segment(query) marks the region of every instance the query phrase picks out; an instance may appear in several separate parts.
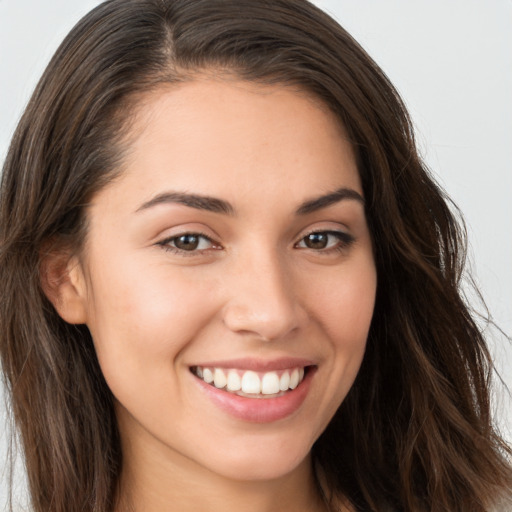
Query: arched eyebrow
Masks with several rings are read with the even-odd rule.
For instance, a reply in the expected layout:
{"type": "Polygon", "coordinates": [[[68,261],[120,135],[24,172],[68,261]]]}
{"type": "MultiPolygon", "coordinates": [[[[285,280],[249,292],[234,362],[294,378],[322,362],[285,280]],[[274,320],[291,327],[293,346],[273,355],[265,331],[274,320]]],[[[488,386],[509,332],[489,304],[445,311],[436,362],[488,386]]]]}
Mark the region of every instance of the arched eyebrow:
{"type": "Polygon", "coordinates": [[[333,192],[305,201],[296,211],[296,215],[306,215],[327,207],[344,200],[355,200],[364,205],[365,203],[364,198],[356,190],[343,187],[333,192]]]}
{"type": "MultiPolygon", "coordinates": [[[[141,205],[135,212],[139,212],[161,204],[181,204],[188,207],[227,215],[235,215],[235,208],[227,201],[214,197],[188,193],[172,191],[159,194],[141,205]]],[[[358,192],[353,189],[347,188],[340,188],[340,189],[306,201],[299,206],[296,211],[296,215],[300,216],[309,214],[344,200],[356,200],[364,205],[364,199],[358,192]]]]}
{"type": "Polygon", "coordinates": [[[234,209],[231,204],[224,200],[208,196],[179,192],[166,192],[157,195],[148,201],[142,204],[136,211],[137,212],[162,204],[181,204],[193,208],[218,213],[230,215],[234,215],[234,209]]]}

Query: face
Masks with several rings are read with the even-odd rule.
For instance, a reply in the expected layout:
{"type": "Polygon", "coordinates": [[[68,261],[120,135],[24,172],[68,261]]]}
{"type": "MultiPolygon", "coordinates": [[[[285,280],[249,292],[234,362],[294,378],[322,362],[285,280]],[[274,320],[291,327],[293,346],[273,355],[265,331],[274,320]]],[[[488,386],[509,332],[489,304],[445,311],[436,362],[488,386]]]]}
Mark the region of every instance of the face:
{"type": "Polygon", "coordinates": [[[77,286],[104,376],[115,397],[122,439],[128,453],[145,453],[167,465],[194,467],[230,478],[251,480],[277,478],[298,468],[348,392],[360,368],[374,305],[376,277],[371,241],[364,212],[363,195],[353,151],[336,119],[314,99],[284,86],[265,87],[241,82],[204,79],[150,93],[140,105],[132,129],[130,150],[119,178],[95,195],[88,210],[89,230],[80,266],[83,278],[77,286]]]}

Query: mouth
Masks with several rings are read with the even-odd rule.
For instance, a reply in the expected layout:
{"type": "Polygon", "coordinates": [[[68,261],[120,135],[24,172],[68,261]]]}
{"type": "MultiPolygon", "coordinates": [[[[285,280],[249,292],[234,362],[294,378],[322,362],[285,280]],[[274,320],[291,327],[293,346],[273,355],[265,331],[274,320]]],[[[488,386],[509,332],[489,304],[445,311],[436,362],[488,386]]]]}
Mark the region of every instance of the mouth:
{"type": "Polygon", "coordinates": [[[207,384],[215,388],[240,397],[262,399],[278,398],[294,390],[303,382],[305,377],[312,367],[310,366],[301,366],[285,369],[263,372],[233,368],[206,367],[200,366],[194,366],[189,369],[195,376],[207,384]]]}
{"type": "Polygon", "coordinates": [[[293,357],[285,357],[265,361],[252,358],[233,359],[228,361],[217,361],[189,366],[191,377],[197,382],[197,388],[205,398],[219,410],[238,420],[261,424],[271,424],[276,421],[295,418],[303,409],[303,405],[310,392],[318,367],[315,361],[293,357]]]}

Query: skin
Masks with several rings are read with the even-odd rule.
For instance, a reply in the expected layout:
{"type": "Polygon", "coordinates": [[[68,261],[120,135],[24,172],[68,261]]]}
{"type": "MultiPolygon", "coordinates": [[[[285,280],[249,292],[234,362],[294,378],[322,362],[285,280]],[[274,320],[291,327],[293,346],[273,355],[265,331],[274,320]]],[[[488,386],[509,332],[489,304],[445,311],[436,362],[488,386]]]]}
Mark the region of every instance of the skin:
{"type": "Polygon", "coordinates": [[[151,92],[140,102],[130,135],[130,149],[120,176],[96,195],[88,208],[89,230],[82,255],[69,261],[66,275],[52,298],[64,320],[88,324],[105,378],[115,397],[124,455],[119,511],[129,502],[135,511],[242,510],[252,512],[324,510],[313,473],[309,452],[350,389],[361,364],[374,305],[376,278],[371,239],[362,201],[349,197],[298,215],[299,205],[343,188],[363,194],[353,150],[336,118],[321,104],[304,93],[284,86],[262,86],[243,82],[205,78],[151,92]],[[203,391],[189,367],[210,361],[246,358],[257,361],[270,361],[284,357],[300,357],[314,363],[315,369],[306,398],[297,410],[281,420],[261,423],[239,419],[216,406],[203,391]],[[160,194],[173,191],[218,198],[229,203],[232,213],[213,212],[169,201],[151,201],[160,194]],[[204,234],[198,250],[176,250],[174,237],[188,233],[204,234]],[[342,232],[327,237],[327,248],[308,247],[310,232],[342,232]]]}

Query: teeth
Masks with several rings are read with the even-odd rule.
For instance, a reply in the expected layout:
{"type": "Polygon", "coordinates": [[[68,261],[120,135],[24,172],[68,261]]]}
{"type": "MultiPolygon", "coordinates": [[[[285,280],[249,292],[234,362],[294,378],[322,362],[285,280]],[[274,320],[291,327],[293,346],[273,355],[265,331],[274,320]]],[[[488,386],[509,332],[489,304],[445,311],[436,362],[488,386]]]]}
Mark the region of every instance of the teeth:
{"type": "Polygon", "coordinates": [[[238,394],[259,395],[276,395],[296,388],[303,379],[305,372],[303,367],[278,372],[274,371],[263,373],[233,369],[225,370],[220,368],[194,367],[193,371],[197,377],[219,389],[225,389],[226,391],[238,394]]]}
{"type": "Polygon", "coordinates": [[[299,381],[299,371],[296,369],[294,369],[291,374],[290,377],[290,382],[289,386],[291,389],[295,389],[298,385],[299,381]]]}
{"type": "Polygon", "coordinates": [[[223,371],[217,368],[214,371],[214,386],[220,389],[225,387],[227,383],[227,380],[225,375],[223,371]]]}
{"type": "Polygon", "coordinates": [[[261,393],[269,395],[270,394],[277,394],[280,390],[280,380],[276,372],[270,372],[265,374],[264,375],[261,384],[261,393]]]}
{"type": "Polygon", "coordinates": [[[233,370],[230,370],[228,374],[227,383],[227,387],[228,391],[237,391],[241,390],[242,386],[241,379],[237,372],[233,370]]]}
{"type": "Polygon", "coordinates": [[[209,384],[213,382],[214,378],[212,371],[208,368],[204,368],[202,378],[205,382],[209,384]]]}
{"type": "Polygon", "coordinates": [[[280,379],[280,390],[282,391],[286,391],[289,389],[290,379],[290,375],[288,371],[285,371],[282,375],[280,379]]]}
{"type": "Polygon", "coordinates": [[[250,371],[246,371],[242,378],[242,391],[245,393],[257,394],[261,393],[261,382],[259,376],[254,372],[250,371]]]}

